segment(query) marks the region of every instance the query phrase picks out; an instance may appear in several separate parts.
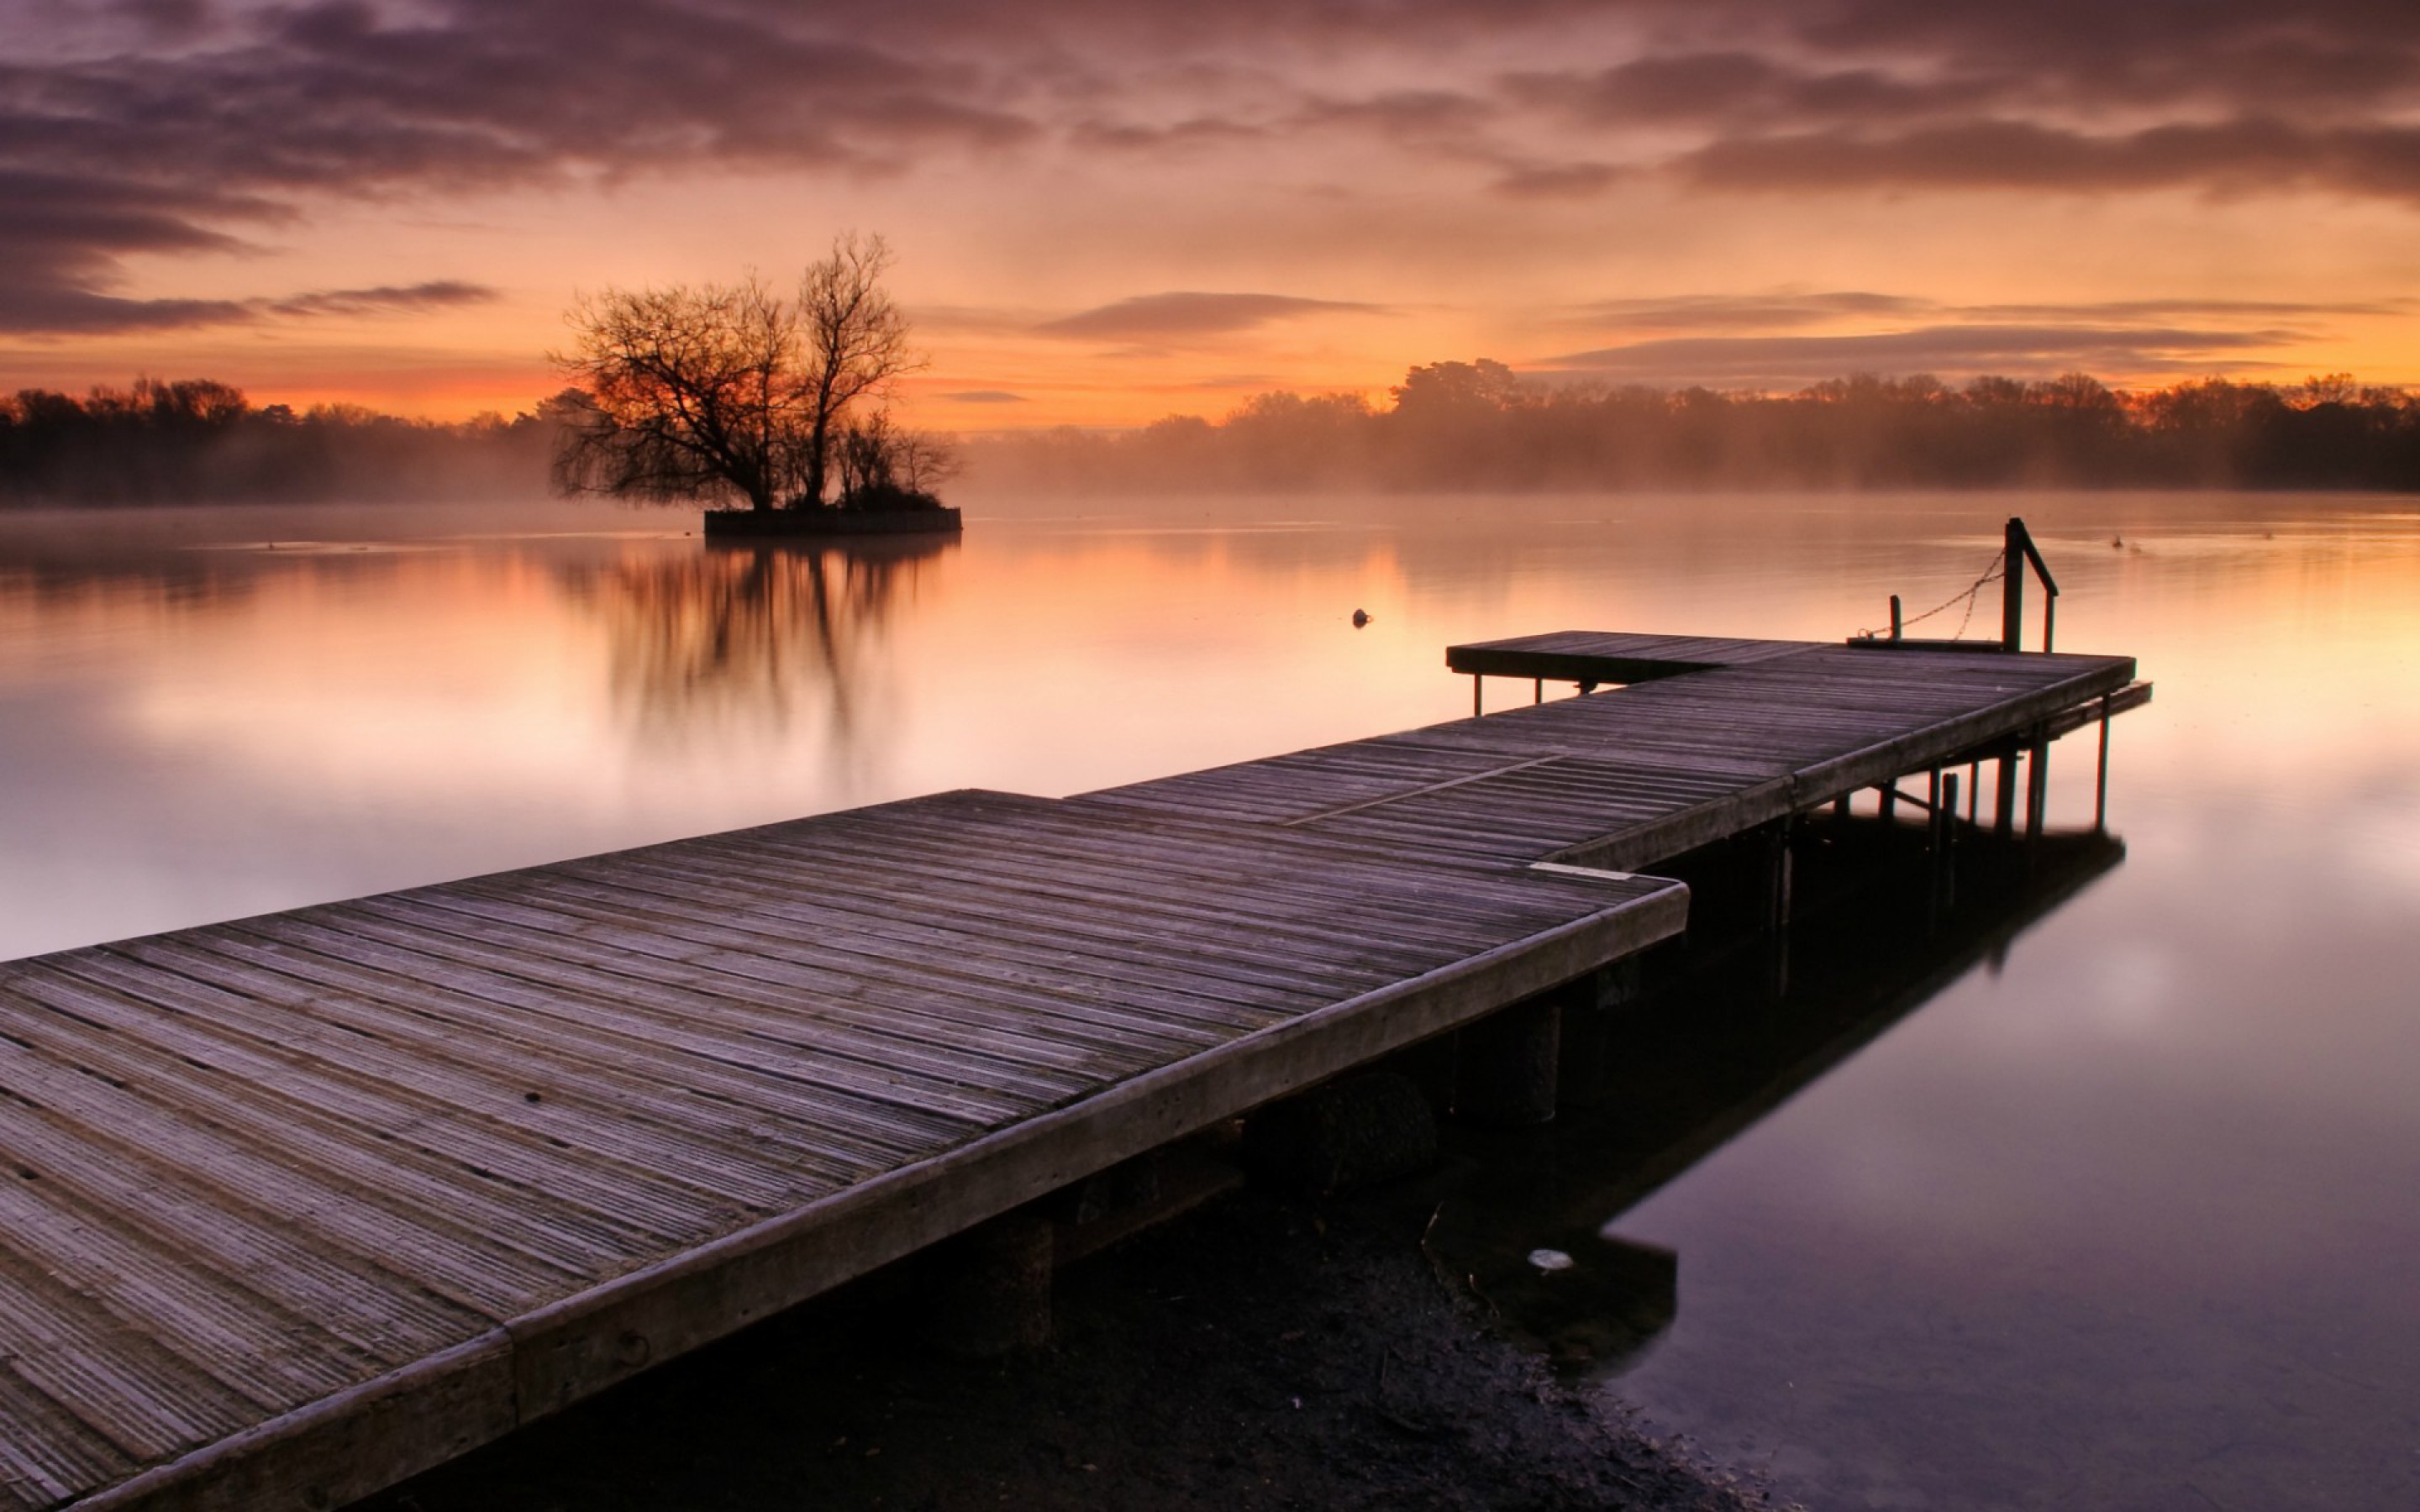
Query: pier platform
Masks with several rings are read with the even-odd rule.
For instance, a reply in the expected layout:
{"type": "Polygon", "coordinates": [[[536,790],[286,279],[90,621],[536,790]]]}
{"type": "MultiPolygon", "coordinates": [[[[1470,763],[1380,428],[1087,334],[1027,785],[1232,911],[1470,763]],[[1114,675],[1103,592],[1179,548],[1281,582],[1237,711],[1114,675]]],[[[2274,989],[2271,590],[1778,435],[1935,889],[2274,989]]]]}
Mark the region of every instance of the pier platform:
{"type": "Polygon", "coordinates": [[[1460,670],[1630,687],[1064,799],[961,792],[0,964],[0,1508],[330,1508],[406,1477],[692,1348],[1186,1134],[1546,993],[1683,929],[1687,890],[1644,867],[1855,790],[2112,712],[2137,688],[2129,658],[1950,653],[1576,634],[1452,651],[1460,670]]]}

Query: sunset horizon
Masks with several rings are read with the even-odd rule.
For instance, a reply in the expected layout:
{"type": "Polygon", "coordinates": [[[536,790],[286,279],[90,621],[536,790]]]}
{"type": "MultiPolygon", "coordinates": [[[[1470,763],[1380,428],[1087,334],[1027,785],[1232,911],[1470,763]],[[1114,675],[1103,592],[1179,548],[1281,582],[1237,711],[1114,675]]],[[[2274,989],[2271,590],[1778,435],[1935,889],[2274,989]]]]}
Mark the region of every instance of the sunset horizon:
{"type": "Polygon", "coordinates": [[[1759,6],[1415,5],[1160,15],[1068,1],[1007,21],[976,8],[521,7],[147,3],[0,9],[17,57],[0,75],[0,164],[16,278],[0,298],[0,392],[209,377],[273,404],[340,402],[440,421],[526,409],[564,384],[548,361],[574,296],[605,288],[790,276],[845,230],[883,234],[898,254],[892,285],[931,362],[900,390],[916,423],[954,432],[1141,424],[1170,413],[1218,415],[1258,392],[1385,393],[1413,365],[1488,357],[1535,379],[1781,393],[1846,375],[2042,378],[2081,371],[2125,390],[2207,377],[2285,384],[2333,372],[2388,388],[2420,383],[2407,249],[2420,211],[2420,21],[2351,4],[2278,14],[2239,4],[2042,14],[1852,0],[1777,15],[1759,6]]]}

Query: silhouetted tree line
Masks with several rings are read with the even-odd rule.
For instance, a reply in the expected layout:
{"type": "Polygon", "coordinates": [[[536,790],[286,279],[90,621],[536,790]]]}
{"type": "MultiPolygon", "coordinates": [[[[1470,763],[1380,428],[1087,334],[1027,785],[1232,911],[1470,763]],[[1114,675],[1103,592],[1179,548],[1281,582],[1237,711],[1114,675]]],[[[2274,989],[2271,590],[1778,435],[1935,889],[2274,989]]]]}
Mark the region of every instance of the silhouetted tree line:
{"type": "Polygon", "coordinates": [[[967,461],[984,481],[1056,489],[1179,487],[1202,490],[1369,487],[1398,490],[1773,487],[2209,486],[2420,489],[2420,398],[2397,389],[2364,388],[2343,374],[2284,387],[2211,378],[2122,393],[2082,373],[2039,381],[1986,377],[1954,387],[1929,376],[1842,378],[1783,395],[1526,381],[1502,364],[1485,360],[1413,367],[1382,409],[1355,395],[1260,394],[1218,421],[1177,415],[1125,434],[1063,430],[992,437],[966,443],[967,461]]]}
{"type": "MultiPolygon", "coordinates": [[[[1929,376],[1832,379],[1786,395],[1531,381],[1484,360],[1413,367],[1382,409],[1355,394],[1261,393],[1218,420],[1177,415],[1125,433],[1062,429],[998,435],[963,443],[968,470],[987,484],[1061,490],[1552,489],[1742,487],[2234,486],[2420,490],[2420,396],[2336,375],[2283,386],[2211,378],[2121,393],[2081,373],[2038,381],[1985,377],[1953,387],[1929,376]]],[[[76,396],[36,389],[0,399],[0,504],[384,500],[533,494],[545,488],[559,433],[587,410],[586,395],[570,390],[508,420],[492,413],[457,424],[404,420],[348,405],[253,408],[239,390],[213,381],[147,381],[76,396]]]]}
{"type": "Polygon", "coordinates": [[[405,420],[350,405],[321,405],[299,412],[283,404],[254,408],[240,390],[212,380],[141,381],[127,389],[97,388],[82,397],[35,388],[0,399],[0,502],[24,504],[126,504],[192,502],[378,501],[533,493],[543,487],[564,402],[559,396],[509,420],[490,412],[458,424],[405,420]]]}

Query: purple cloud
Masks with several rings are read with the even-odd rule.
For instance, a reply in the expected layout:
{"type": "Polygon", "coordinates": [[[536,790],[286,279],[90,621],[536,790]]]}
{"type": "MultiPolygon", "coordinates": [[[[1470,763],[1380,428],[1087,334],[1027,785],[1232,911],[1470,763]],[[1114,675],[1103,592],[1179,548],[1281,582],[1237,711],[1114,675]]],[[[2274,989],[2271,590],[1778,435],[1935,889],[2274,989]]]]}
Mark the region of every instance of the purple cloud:
{"type": "Polygon", "coordinates": [[[1171,292],[1135,297],[1045,323],[1034,329],[1048,335],[1113,340],[1155,340],[1221,335],[1251,330],[1280,320],[1325,313],[1380,314],[1384,309],[1371,304],[1259,293],[1171,292]]]}

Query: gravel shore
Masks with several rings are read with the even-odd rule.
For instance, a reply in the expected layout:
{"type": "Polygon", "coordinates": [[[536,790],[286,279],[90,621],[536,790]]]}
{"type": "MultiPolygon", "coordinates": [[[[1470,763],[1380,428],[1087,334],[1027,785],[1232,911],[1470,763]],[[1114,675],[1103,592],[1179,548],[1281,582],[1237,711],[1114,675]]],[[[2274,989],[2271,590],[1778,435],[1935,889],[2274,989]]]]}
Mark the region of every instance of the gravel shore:
{"type": "Polygon", "coordinates": [[[696,1355],[364,1504],[363,1512],[456,1512],[509,1506],[534,1512],[829,1507],[1235,1508],[1743,1509],[1774,1506],[1769,1493],[1654,1439],[1596,1393],[1559,1382],[1536,1350],[1513,1341],[1424,1251],[1422,1213],[1401,1194],[1318,1201],[1247,1187],[1061,1273],[1052,1343],[997,1362],[959,1363],[914,1343],[915,1294],[907,1275],[876,1279],[696,1355]]]}

